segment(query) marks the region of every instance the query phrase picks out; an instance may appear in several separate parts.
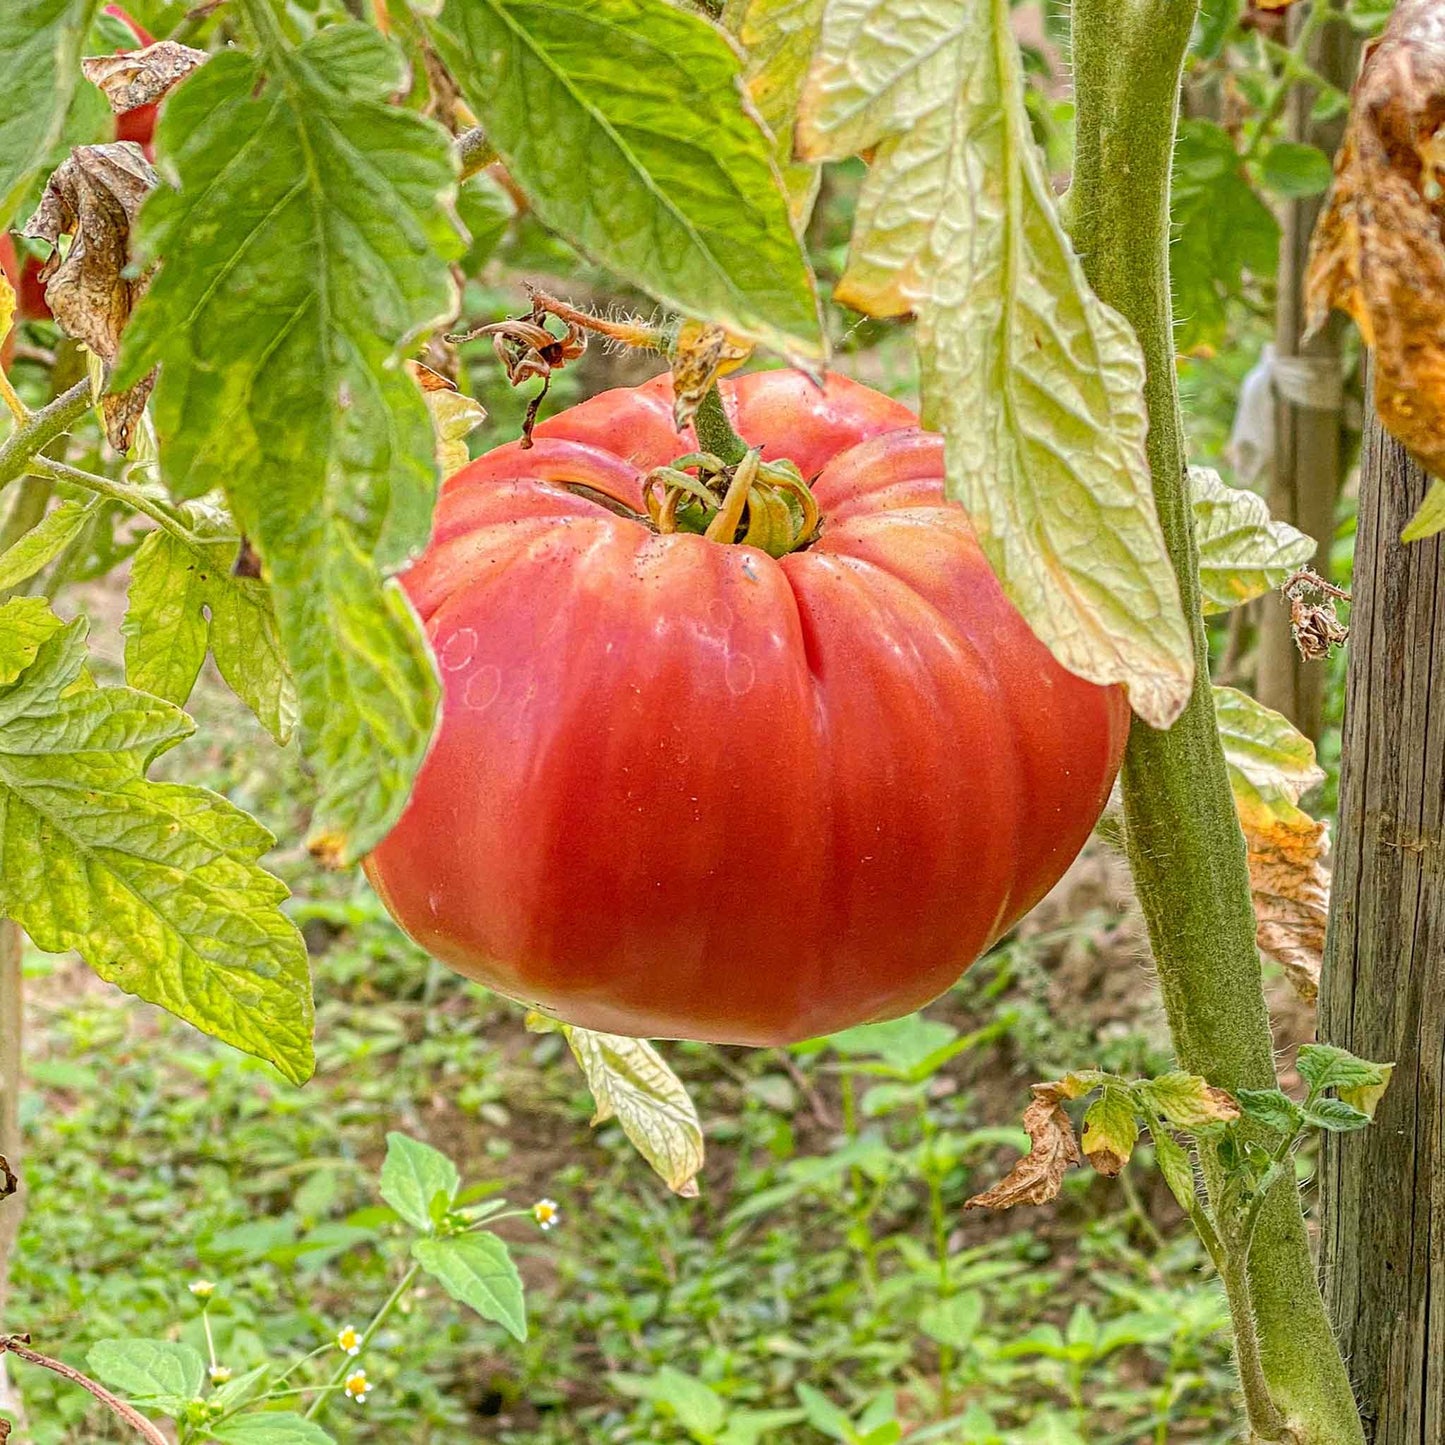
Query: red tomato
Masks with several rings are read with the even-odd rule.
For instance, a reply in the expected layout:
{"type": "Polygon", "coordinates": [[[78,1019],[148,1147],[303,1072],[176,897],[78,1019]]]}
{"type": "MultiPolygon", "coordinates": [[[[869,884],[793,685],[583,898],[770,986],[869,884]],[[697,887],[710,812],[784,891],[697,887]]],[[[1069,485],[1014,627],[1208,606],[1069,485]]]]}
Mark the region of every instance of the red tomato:
{"type": "Polygon", "coordinates": [[[1081,847],[1105,806],[1129,724],[1124,696],[1063,671],[1004,597],[960,508],[944,499],[942,445],[900,404],[836,374],[820,392],[798,373],[770,371],[722,384],[740,434],[771,458],[791,457],[810,479],[825,520],[818,542],[777,562],[756,548],[652,531],[562,487],[573,481],[640,507],[642,475],[696,445],[673,429],[669,378],[604,394],[541,424],[532,451],[508,443],[462,469],[445,484],[430,548],[403,578],[434,647],[445,689],[444,720],[403,817],[366,866],[395,919],[429,952],[482,983],[589,1029],[770,1046],[910,1012],[936,996],[1049,889],[1081,847]]]}

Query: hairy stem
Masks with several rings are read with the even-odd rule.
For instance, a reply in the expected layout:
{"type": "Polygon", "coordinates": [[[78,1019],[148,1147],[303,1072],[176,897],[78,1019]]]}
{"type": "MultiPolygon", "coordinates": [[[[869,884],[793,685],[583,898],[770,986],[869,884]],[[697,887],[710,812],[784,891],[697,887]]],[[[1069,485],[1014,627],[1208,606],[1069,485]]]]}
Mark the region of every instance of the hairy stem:
{"type": "Polygon", "coordinates": [[[118,502],[147,517],[188,545],[195,547],[202,545],[201,541],[163,506],[132,484],[115,480],[44,457],[35,457],[27,464],[33,475],[55,481],[65,482],[85,489],[96,495],[118,502]]]}
{"type": "Polygon", "coordinates": [[[701,449],[718,457],[725,465],[735,466],[742,462],[748,451],[747,445],[738,434],[727,417],[718,387],[715,383],[705,393],[694,416],[694,427],[701,449]]]}
{"type": "Polygon", "coordinates": [[[47,445],[70,429],[92,406],[92,388],[89,378],[84,378],[40,410],[31,414],[30,419],[0,445],[0,489],[28,471],[30,461],[47,445]]]}
{"type": "MultiPolygon", "coordinates": [[[[1168,267],[1170,174],[1183,60],[1194,20],[1195,0],[1075,0],[1073,43],[1077,96],[1077,153],[1071,212],[1075,242],[1095,291],[1130,321],[1145,353],[1148,453],[1159,516],[1193,634],[1197,674],[1193,697],[1181,718],[1166,732],[1134,722],[1123,771],[1126,834],[1131,867],[1149,931],[1175,1047],[1182,1067],[1228,1089],[1275,1084],[1272,1038],[1263,994],[1244,845],[1236,819],[1211,696],[1174,360],[1168,267]]],[[[1241,1339],[1253,1334],[1271,1407],[1251,1406],[1251,1424],[1262,1439],[1295,1439],[1302,1445],[1360,1445],[1364,1438],[1346,1374],[1323,1308],[1296,1190],[1272,1190],[1244,1260],[1235,1323],[1241,1339]]],[[[1213,1196],[1218,1199],[1219,1164],[1206,1149],[1201,1156],[1213,1196]]]]}

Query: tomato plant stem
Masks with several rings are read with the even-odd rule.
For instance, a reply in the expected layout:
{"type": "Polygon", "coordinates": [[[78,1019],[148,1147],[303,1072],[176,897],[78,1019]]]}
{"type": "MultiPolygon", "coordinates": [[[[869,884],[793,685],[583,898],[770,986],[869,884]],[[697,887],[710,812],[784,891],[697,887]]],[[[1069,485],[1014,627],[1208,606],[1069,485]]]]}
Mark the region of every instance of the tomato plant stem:
{"type": "MultiPolygon", "coordinates": [[[[1173,728],[1159,732],[1135,720],[1122,772],[1126,838],[1133,875],[1147,923],[1174,1043],[1182,1067],[1228,1089],[1274,1085],[1273,1044],[1263,992],[1245,852],[1229,787],[1210,688],[1175,367],[1169,282],[1169,184],[1183,60],[1193,24],[1196,0],[1076,0],[1073,37],[1077,100],[1077,160],[1069,208],[1074,238],[1094,290],[1133,324],[1147,364],[1148,452],[1158,510],[1187,615],[1192,619],[1197,682],[1190,703],[1173,728]]],[[[1251,1424],[1258,1438],[1308,1445],[1356,1445],[1364,1439],[1346,1372],[1324,1311],[1296,1189],[1277,1187],[1262,1208],[1252,1243],[1225,1267],[1235,1278],[1230,1300],[1241,1358],[1258,1358],[1258,1375],[1246,1364],[1251,1424]]],[[[1200,1150],[1206,1179],[1217,1201],[1220,1166],[1209,1148],[1200,1150]]],[[[1237,1231],[1223,1230],[1225,1251],[1237,1242],[1237,1231]]]]}
{"type": "Polygon", "coordinates": [[[0,489],[26,472],[31,458],[35,456],[50,442],[64,433],[88,411],[92,403],[91,380],[84,378],[39,411],[32,413],[28,421],[13,432],[0,447],[0,489]]]}
{"type": "Polygon", "coordinates": [[[718,387],[714,383],[704,395],[694,418],[694,427],[701,449],[716,456],[727,466],[736,466],[742,461],[748,450],[747,444],[736,432],[726,414],[718,387]]]}

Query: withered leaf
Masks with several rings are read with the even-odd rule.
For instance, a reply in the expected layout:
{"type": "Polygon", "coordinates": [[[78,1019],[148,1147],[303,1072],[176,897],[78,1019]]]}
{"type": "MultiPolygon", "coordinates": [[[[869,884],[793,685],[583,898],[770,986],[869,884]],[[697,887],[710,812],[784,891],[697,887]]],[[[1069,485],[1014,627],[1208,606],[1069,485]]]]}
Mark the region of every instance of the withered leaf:
{"type": "Polygon", "coordinates": [[[122,114],[158,101],[188,74],[208,58],[207,53],[167,39],[141,49],[110,55],[82,58],[81,67],[84,77],[99,88],[116,114],[122,114]]]}
{"type": "Polygon", "coordinates": [[[1330,876],[1324,862],[1328,827],[1296,809],[1294,817],[1274,817],[1262,826],[1255,826],[1242,814],[1260,949],[1279,963],[1296,991],[1308,1002],[1317,1000],[1328,913],[1330,876]]]}
{"type": "Polygon", "coordinates": [[[1326,205],[1313,235],[1306,284],[1310,327],[1319,327],[1332,307],[1348,312],[1375,353],[1375,404],[1382,423],[1433,473],[1445,476],[1445,188],[1445,148],[1436,136],[1445,122],[1445,9],[1435,0],[1400,0],[1379,43],[1369,53],[1351,95],[1350,117],[1326,205]]]}
{"type": "Polygon", "coordinates": [[[732,335],[721,326],[688,320],[681,324],[673,347],[671,365],[674,393],[674,421],[680,431],[691,422],[704,396],[720,376],[725,375],[744,363],[752,353],[752,344],[732,335]]]}
{"type": "Polygon", "coordinates": [[[485,409],[478,401],[461,393],[452,381],[419,361],[409,360],[406,366],[424,393],[435,431],[437,460],[443,476],[449,476],[467,463],[470,455],[464,438],[487,417],[485,409]]]}
{"type": "Polygon", "coordinates": [[[1004,1210],[1023,1204],[1043,1204],[1057,1197],[1067,1168],[1083,1163],[1083,1157],[1070,1120],[1061,1103],[1064,1094],[1057,1082],[1032,1086],[1033,1099],[1023,1115],[1023,1126],[1030,1139],[1030,1151],[998,1185],[967,1200],[965,1207],[1004,1210]]]}
{"type": "MultiPolygon", "coordinates": [[[[158,179],[138,145],[128,141],[78,147],[49,179],[39,206],[25,228],[24,235],[48,241],[55,249],[39,273],[53,317],[63,331],[83,343],[106,363],[114,361],[127,322],[149,279],[128,274],[131,229],[141,205],[158,179]],[[58,242],[68,233],[73,239],[63,259],[58,242]]],[[[153,372],[126,393],[105,396],[103,406],[109,440],[121,452],[128,448],[132,426],[142,411],[155,377],[153,372]]]]}

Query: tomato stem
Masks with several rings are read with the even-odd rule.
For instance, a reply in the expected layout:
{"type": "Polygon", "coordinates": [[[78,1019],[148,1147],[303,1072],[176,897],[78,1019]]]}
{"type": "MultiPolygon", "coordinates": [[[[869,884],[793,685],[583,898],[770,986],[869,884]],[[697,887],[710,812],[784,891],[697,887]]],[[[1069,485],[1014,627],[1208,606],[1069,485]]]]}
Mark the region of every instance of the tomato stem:
{"type": "Polygon", "coordinates": [[[701,449],[720,458],[726,466],[739,466],[748,453],[748,446],[734,428],[726,413],[718,387],[715,383],[707,390],[698,406],[694,419],[694,427],[701,449]]]}

